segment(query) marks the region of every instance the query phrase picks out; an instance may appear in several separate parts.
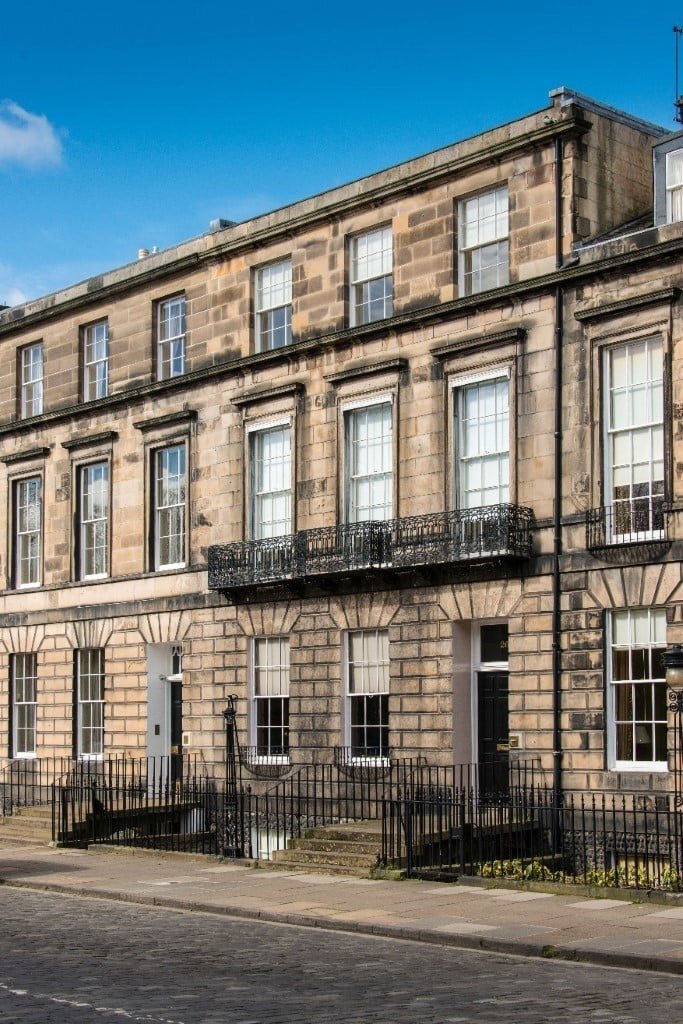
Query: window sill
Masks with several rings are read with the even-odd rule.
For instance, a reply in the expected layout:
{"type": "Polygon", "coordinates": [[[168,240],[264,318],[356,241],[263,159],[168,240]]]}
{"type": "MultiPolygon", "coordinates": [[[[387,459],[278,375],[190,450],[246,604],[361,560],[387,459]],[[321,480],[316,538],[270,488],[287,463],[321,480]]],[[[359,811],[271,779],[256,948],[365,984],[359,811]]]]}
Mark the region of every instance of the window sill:
{"type": "Polygon", "coordinates": [[[346,764],[350,766],[381,768],[389,767],[391,759],[387,756],[379,756],[373,757],[360,755],[356,756],[351,755],[346,764]]]}
{"type": "Polygon", "coordinates": [[[648,774],[667,774],[669,770],[668,764],[661,762],[625,762],[616,762],[609,770],[619,773],[648,774]]]}

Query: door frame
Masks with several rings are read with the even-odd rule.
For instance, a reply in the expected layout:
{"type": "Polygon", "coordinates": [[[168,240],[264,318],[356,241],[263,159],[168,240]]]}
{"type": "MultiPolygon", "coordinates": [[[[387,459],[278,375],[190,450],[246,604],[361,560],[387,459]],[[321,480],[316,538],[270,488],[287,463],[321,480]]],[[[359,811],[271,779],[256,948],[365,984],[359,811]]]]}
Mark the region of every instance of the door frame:
{"type": "Polygon", "coordinates": [[[472,761],[473,765],[479,765],[479,707],[478,672],[507,673],[509,678],[509,660],[485,662],[481,660],[481,626],[508,624],[507,618],[489,618],[472,621],[471,634],[471,684],[470,688],[471,700],[471,741],[472,761]]]}
{"type": "Polygon", "coordinates": [[[172,757],[172,684],[178,682],[182,683],[182,643],[170,643],[146,644],[147,678],[147,695],[148,701],[147,716],[146,748],[148,757],[172,757]],[[157,704],[157,713],[161,720],[154,724],[150,711],[150,693],[153,687],[155,691],[157,704]],[[150,751],[153,724],[158,725],[160,729],[160,742],[154,754],[150,751]],[[180,672],[172,674],[172,658],[176,651],[180,653],[181,663],[180,672]]]}

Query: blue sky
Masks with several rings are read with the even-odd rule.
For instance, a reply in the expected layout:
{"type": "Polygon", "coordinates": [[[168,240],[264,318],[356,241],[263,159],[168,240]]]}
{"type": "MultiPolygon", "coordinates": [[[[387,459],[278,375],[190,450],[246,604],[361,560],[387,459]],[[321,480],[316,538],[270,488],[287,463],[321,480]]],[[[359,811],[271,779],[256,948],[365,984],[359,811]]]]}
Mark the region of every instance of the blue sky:
{"type": "Polygon", "coordinates": [[[348,2],[341,4],[228,3],[122,0],[111,7],[74,0],[65,4],[38,2],[31,5],[6,5],[2,18],[3,47],[0,62],[0,302],[16,304],[134,259],[140,246],[163,248],[207,231],[210,218],[242,219],[366,174],[546,105],[548,90],[562,84],[674,129],[674,24],[683,24],[683,4],[588,3],[464,4],[435,0],[423,5],[348,2]]]}

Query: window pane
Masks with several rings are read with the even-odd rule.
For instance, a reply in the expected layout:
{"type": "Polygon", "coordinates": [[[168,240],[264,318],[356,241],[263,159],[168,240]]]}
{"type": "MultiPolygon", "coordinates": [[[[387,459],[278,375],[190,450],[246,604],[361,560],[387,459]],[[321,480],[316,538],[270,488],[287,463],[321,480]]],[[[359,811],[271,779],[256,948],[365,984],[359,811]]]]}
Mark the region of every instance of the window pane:
{"type": "Polygon", "coordinates": [[[37,655],[32,654],[16,654],[12,656],[13,702],[13,756],[33,757],[36,753],[37,691],[37,655]]]}
{"type": "Polygon", "coordinates": [[[351,248],[351,283],[352,323],[357,324],[364,324],[388,317],[393,314],[393,247],[391,227],[387,226],[352,239],[351,248]]]}
{"type": "Polygon", "coordinates": [[[109,472],[107,463],[100,463],[82,468],[81,472],[81,532],[80,536],[81,550],[81,574],[83,578],[106,574],[108,567],[109,472]]]}
{"type": "Polygon", "coordinates": [[[289,639],[284,637],[260,638],[254,640],[254,717],[257,755],[262,756],[287,756],[289,747],[289,639]]]}
{"type": "Polygon", "coordinates": [[[256,270],[256,343],[257,351],[273,350],[291,344],[291,303],[292,299],[291,276],[291,261],[287,260],[256,270]]]}
{"type": "Polygon", "coordinates": [[[16,583],[18,587],[33,586],[40,582],[40,576],[42,516],[42,482],[40,476],[17,482],[15,493],[16,502],[15,513],[15,563],[16,583]]]}
{"type": "Polygon", "coordinates": [[[391,519],[393,509],[393,468],[392,409],[390,403],[382,403],[377,405],[355,410],[347,414],[346,424],[347,434],[347,517],[349,522],[380,521],[391,519]]]}
{"type": "Polygon", "coordinates": [[[459,453],[458,477],[459,484],[458,506],[462,508],[475,508],[505,503],[509,500],[509,385],[506,377],[467,385],[456,391],[456,447],[459,453]]]}
{"type": "Polygon", "coordinates": [[[607,362],[610,418],[605,426],[608,436],[604,448],[607,457],[605,494],[608,503],[624,502],[623,507],[615,507],[610,521],[615,543],[631,533],[645,534],[661,531],[664,522],[660,513],[650,500],[653,494],[664,494],[662,409],[663,369],[662,343],[655,339],[619,346],[607,352],[607,362]]]}
{"type": "Polygon", "coordinates": [[[157,372],[159,379],[167,379],[183,374],[185,370],[185,328],[186,307],[185,296],[177,296],[159,303],[157,313],[157,372]]]}
{"type": "Polygon", "coordinates": [[[156,551],[155,564],[156,568],[185,564],[185,445],[179,445],[157,451],[155,460],[156,474],[155,501],[155,531],[156,551]]]}
{"type": "Polygon", "coordinates": [[[78,755],[86,757],[98,757],[102,755],[104,747],[104,650],[92,648],[77,651],[78,755]]]}
{"type": "Polygon", "coordinates": [[[667,698],[662,655],[664,649],[666,616],[664,610],[642,608],[612,614],[612,647],[611,670],[612,709],[616,760],[630,765],[659,766],[666,761],[667,698]]]}
{"type": "Polygon", "coordinates": [[[506,186],[490,192],[484,193],[460,204],[462,261],[463,280],[462,285],[462,294],[471,294],[507,284],[509,279],[508,230],[508,195],[506,186]]]}
{"type": "Polygon", "coordinates": [[[105,321],[101,323],[89,326],[85,329],[84,336],[84,400],[88,401],[105,397],[108,391],[108,325],[105,321]]]}
{"type": "Polygon", "coordinates": [[[291,429],[288,424],[251,434],[250,443],[252,493],[251,510],[251,528],[253,540],[291,534],[291,429]]]}

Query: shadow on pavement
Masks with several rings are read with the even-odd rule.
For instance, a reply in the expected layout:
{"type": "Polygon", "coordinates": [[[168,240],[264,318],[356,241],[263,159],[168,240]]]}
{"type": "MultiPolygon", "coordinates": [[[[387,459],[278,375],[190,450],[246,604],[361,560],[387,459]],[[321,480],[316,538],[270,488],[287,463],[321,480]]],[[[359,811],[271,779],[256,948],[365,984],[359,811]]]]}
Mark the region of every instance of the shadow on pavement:
{"type": "Polygon", "coordinates": [[[30,854],[20,859],[14,854],[13,858],[8,858],[3,855],[5,851],[0,850],[0,885],[6,882],[20,880],[29,876],[73,873],[82,870],[80,865],[66,862],[58,857],[45,856],[41,858],[32,858],[30,854]]]}

